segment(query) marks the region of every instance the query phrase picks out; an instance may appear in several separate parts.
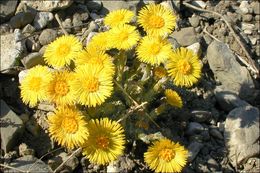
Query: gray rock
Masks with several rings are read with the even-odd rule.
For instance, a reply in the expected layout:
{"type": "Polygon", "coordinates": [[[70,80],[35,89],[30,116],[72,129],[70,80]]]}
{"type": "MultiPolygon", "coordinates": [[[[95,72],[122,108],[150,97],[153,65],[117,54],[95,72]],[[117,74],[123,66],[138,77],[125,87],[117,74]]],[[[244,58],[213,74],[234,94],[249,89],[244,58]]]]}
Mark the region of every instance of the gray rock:
{"type": "Polygon", "coordinates": [[[39,65],[43,65],[45,64],[44,62],[43,55],[37,52],[33,52],[35,53],[31,53],[22,59],[21,61],[27,70],[28,69],[29,69],[35,66],[41,64],[39,65]]]}
{"type": "Polygon", "coordinates": [[[195,54],[199,56],[201,55],[201,44],[198,42],[195,43],[187,47],[186,48],[193,51],[194,53],[195,54]]]}
{"type": "Polygon", "coordinates": [[[35,152],[34,150],[29,148],[25,143],[23,143],[19,145],[19,155],[22,156],[29,155],[34,156],[35,152]]]}
{"type": "MultiPolygon", "coordinates": [[[[27,156],[24,156],[14,160],[13,161],[10,165],[11,166],[19,169],[26,172],[26,171],[31,172],[51,172],[51,171],[47,165],[42,161],[33,156],[29,155],[25,155],[27,156]]],[[[15,170],[11,170],[8,172],[18,172],[15,170]]]]}
{"type": "Polygon", "coordinates": [[[73,29],[76,31],[80,31],[81,29],[80,25],[84,24],[83,23],[81,19],[81,17],[79,13],[75,13],[73,16],[72,22],[74,27],[76,28],[73,29]],[[78,26],[76,27],[74,26],[78,26]]]}
{"type": "Polygon", "coordinates": [[[181,47],[180,45],[175,38],[171,37],[168,37],[168,40],[171,44],[173,49],[177,49],[181,47]]]}
{"type": "Polygon", "coordinates": [[[10,24],[8,23],[3,23],[5,24],[1,24],[0,27],[0,35],[3,35],[7,33],[11,33],[10,32],[12,28],[10,24]]]}
{"type": "MultiPolygon", "coordinates": [[[[66,160],[67,160],[70,155],[66,154],[68,153],[62,152],[60,154],[53,158],[49,159],[48,164],[51,168],[53,170],[55,170],[60,164],[66,160]]],[[[79,162],[76,156],[75,155],[73,156],[65,163],[63,167],[58,170],[58,172],[61,172],[66,170],[67,171],[71,172],[78,166],[79,162]]]]}
{"type": "Polygon", "coordinates": [[[18,3],[18,0],[13,0],[9,1],[0,1],[0,7],[1,5],[0,12],[0,24],[10,19],[13,14],[15,13],[16,7],[18,3]]]}
{"type": "Polygon", "coordinates": [[[208,122],[210,121],[212,116],[211,112],[207,111],[197,110],[193,110],[191,113],[192,116],[191,117],[193,121],[201,123],[204,122],[208,122]]]}
{"type": "Polygon", "coordinates": [[[253,81],[247,69],[239,64],[236,60],[235,56],[227,46],[223,43],[215,41],[214,41],[208,46],[207,53],[207,57],[209,65],[214,74],[214,75],[222,84],[224,91],[225,91],[238,94],[240,98],[251,101],[254,97],[255,92],[254,88],[255,88],[253,81]]]}
{"type": "Polygon", "coordinates": [[[228,115],[226,119],[224,134],[225,144],[227,147],[229,151],[229,158],[233,166],[239,165],[246,161],[251,157],[256,156],[260,154],[260,150],[258,142],[259,138],[259,111],[257,108],[250,106],[243,106],[245,107],[241,107],[233,109],[228,115]]]}
{"type": "Polygon", "coordinates": [[[251,4],[251,6],[253,9],[254,14],[259,15],[260,13],[260,2],[258,1],[253,1],[251,4]]]}
{"type": "Polygon", "coordinates": [[[188,46],[194,43],[198,42],[198,40],[196,34],[196,33],[193,27],[186,27],[188,28],[183,28],[179,31],[174,31],[170,36],[176,39],[178,43],[182,46],[188,46]]]}
{"type": "Polygon", "coordinates": [[[207,158],[207,166],[210,171],[215,172],[220,170],[220,167],[217,161],[211,157],[209,155],[207,158]]]}
{"type": "Polygon", "coordinates": [[[240,4],[239,9],[241,10],[242,14],[246,14],[250,12],[252,9],[250,10],[251,7],[250,6],[248,2],[249,1],[242,1],[240,4]]]}
{"type": "Polygon", "coordinates": [[[200,21],[200,17],[196,15],[193,15],[193,16],[189,18],[189,21],[192,27],[197,28],[195,27],[199,26],[200,21]]]}
{"type": "Polygon", "coordinates": [[[219,105],[220,105],[222,109],[226,111],[230,111],[235,108],[238,107],[250,105],[245,101],[240,99],[237,95],[237,94],[227,91],[226,91],[220,86],[216,86],[215,91],[214,89],[215,96],[219,105]]]}
{"type": "Polygon", "coordinates": [[[42,29],[47,26],[48,23],[53,20],[54,17],[52,13],[50,12],[38,12],[35,17],[33,22],[33,26],[37,29],[39,30],[42,29]]]}
{"type": "Polygon", "coordinates": [[[209,130],[210,135],[216,138],[221,140],[224,139],[223,135],[221,133],[218,129],[214,128],[213,128],[209,130]]]}
{"type": "Polygon", "coordinates": [[[10,70],[6,70],[8,69],[19,64],[20,57],[26,52],[25,41],[19,41],[23,36],[20,30],[19,29],[15,29],[14,33],[4,34],[6,35],[1,35],[1,54],[0,52],[1,59],[0,70],[3,70],[3,73],[12,73],[12,71],[10,70]]]}
{"type": "Polygon", "coordinates": [[[103,6],[101,1],[99,0],[93,0],[91,1],[87,1],[86,4],[87,7],[90,12],[94,11],[99,12],[97,11],[101,10],[102,6],[103,6]]]}
{"type": "Polygon", "coordinates": [[[30,12],[20,12],[18,13],[14,16],[11,18],[10,22],[9,22],[13,29],[14,28],[21,28],[28,24],[30,24],[34,19],[34,14],[30,12]]]}
{"type": "Polygon", "coordinates": [[[119,0],[111,2],[111,0],[102,0],[103,7],[100,12],[101,15],[105,15],[112,11],[120,9],[128,9],[132,11],[137,14],[137,11],[145,4],[138,1],[131,1],[119,0]]]}
{"type": "Polygon", "coordinates": [[[39,37],[39,41],[41,45],[46,45],[50,43],[55,40],[58,34],[56,30],[52,29],[46,29],[44,30],[43,30],[39,37]]]}
{"type": "Polygon", "coordinates": [[[190,122],[185,133],[188,135],[192,135],[200,133],[203,131],[204,131],[204,127],[199,123],[195,122],[190,122]]]}
{"type": "Polygon", "coordinates": [[[70,6],[73,2],[72,0],[68,0],[64,1],[63,0],[51,1],[34,1],[28,0],[24,0],[18,5],[17,9],[20,9],[22,5],[23,7],[25,3],[27,6],[37,10],[38,11],[44,11],[48,12],[53,11],[59,9],[64,9],[70,6]]]}
{"type": "Polygon", "coordinates": [[[200,151],[201,149],[204,145],[201,143],[197,142],[194,142],[190,143],[190,144],[187,149],[188,149],[189,153],[188,161],[191,162],[195,159],[197,155],[200,151]]]}
{"type": "Polygon", "coordinates": [[[28,24],[23,28],[22,33],[25,34],[32,34],[36,29],[30,24],[28,24]]]}
{"type": "Polygon", "coordinates": [[[1,101],[1,113],[0,117],[1,129],[1,149],[3,149],[5,153],[6,153],[13,149],[16,145],[22,135],[24,130],[24,126],[22,121],[8,106],[2,99],[1,101]]]}
{"type": "Polygon", "coordinates": [[[249,22],[252,21],[253,18],[252,14],[246,14],[242,16],[242,20],[245,22],[249,22]]]}

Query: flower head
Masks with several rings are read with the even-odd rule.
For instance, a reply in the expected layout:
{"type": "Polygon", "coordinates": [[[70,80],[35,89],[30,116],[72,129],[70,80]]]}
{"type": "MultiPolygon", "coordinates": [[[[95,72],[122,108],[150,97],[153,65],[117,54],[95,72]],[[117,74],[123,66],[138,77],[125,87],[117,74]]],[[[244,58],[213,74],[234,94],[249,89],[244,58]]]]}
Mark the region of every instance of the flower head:
{"type": "Polygon", "coordinates": [[[74,102],[76,98],[75,95],[75,90],[74,92],[71,88],[73,78],[73,74],[67,71],[57,71],[53,73],[53,77],[51,81],[49,83],[47,87],[48,96],[50,100],[51,101],[58,104],[65,104],[72,105],[74,102]]]}
{"type": "Polygon", "coordinates": [[[83,50],[78,54],[78,58],[75,61],[76,65],[78,66],[86,64],[100,65],[103,71],[108,71],[109,74],[114,74],[115,72],[115,66],[112,61],[112,58],[107,54],[103,51],[99,50],[96,49],[98,48],[93,47],[89,47],[85,50],[83,50]]]}
{"type": "Polygon", "coordinates": [[[124,24],[129,23],[134,16],[134,13],[132,11],[125,9],[119,9],[121,10],[116,10],[109,13],[104,19],[104,23],[112,28],[117,26],[120,25],[124,24]]]}
{"type": "Polygon", "coordinates": [[[136,27],[125,24],[124,25],[120,25],[116,27],[113,28],[109,31],[111,35],[110,42],[111,40],[112,47],[119,49],[126,50],[130,49],[137,44],[138,41],[140,36],[139,35],[138,30],[137,32],[136,27]]]}
{"type": "Polygon", "coordinates": [[[57,141],[59,145],[72,149],[81,145],[87,140],[89,132],[88,133],[87,123],[80,111],[75,108],[77,107],[58,107],[54,114],[48,116],[49,130],[50,136],[53,140],[57,141]]]}
{"type": "Polygon", "coordinates": [[[165,68],[160,66],[156,67],[153,69],[154,76],[159,79],[160,79],[167,76],[167,72],[165,68]]]}
{"type": "Polygon", "coordinates": [[[98,164],[105,164],[115,160],[121,155],[123,154],[125,139],[124,131],[120,124],[115,121],[109,120],[108,118],[104,118],[100,120],[96,119],[97,120],[91,120],[88,124],[89,131],[90,133],[88,139],[84,145],[82,146],[83,150],[83,154],[90,160],[90,162],[98,164]]]}
{"type": "Polygon", "coordinates": [[[154,4],[149,4],[140,10],[137,20],[138,24],[142,26],[147,33],[151,35],[158,35],[163,36],[166,34],[170,33],[173,28],[175,27],[176,19],[176,18],[170,9],[168,9],[165,7],[159,4],[158,5],[154,4]]]}
{"type": "Polygon", "coordinates": [[[76,57],[78,52],[82,49],[82,45],[76,37],[71,35],[67,36],[65,35],[58,38],[47,46],[47,47],[44,54],[44,59],[48,65],[59,68],[64,66],[70,64],[71,60],[74,60],[76,57]]]}
{"type": "Polygon", "coordinates": [[[197,82],[201,75],[201,70],[202,66],[196,54],[195,54],[190,50],[186,48],[180,48],[173,52],[172,54],[169,59],[169,60],[166,65],[166,67],[170,77],[172,77],[174,81],[174,84],[178,86],[183,86],[190,87],[195,83],[197,82]]]}
{"type": "Polygon", "coordinates": [[[25,104],[29,104],[30,107],[35,107],[38,101],[43,101],[47,99],[47,95],[46,97],[47,92],[46,87],[49,82],[52,78],[52,76],[50,70],[47,68],[49,67],[43,66],[38,65],[34,67],[30,69],[29,69],[28,73],[25,78],[21,81],[21,87],[20,85],[21,91],[21,96],[22,100],[25,104]]]}
{"type": "Polygon", "coordinates": [[[168,139],[163,138],[153,143],[153,145],[149,147],[147,152],[145,153],[144,154],[144,159],[150,168],[156,172],[180,172],[185,165],[187,160],[188,152],[185,148],[178,143],[175,143],[168,139]]]}
{"type": "Polygon", "coordinates": [[[102,51],[109,50],[111,48],[111,44],[109,39],[110,37],[110,32],[106,31],[107,32],[102,32],[97,34],[93,36],[91,40],[87,46],[87,49],[92,48],[96,48],[96,51],[102,51]]]}
{"type": "Polygon", "coordinates": [[[181,108],[183,105],[182,100],[178,93],[175,91],[170,89],[166,89],[165,92],[166,99],[169,104],[175,107],[181,108]]]}
{"type": "Polygon", "coordinates": [[[79,66],[78,66],[75,71],[75,79],[72,85],[72,89],[76,91],[77,92],[78,102],[83,105],[89,106],[90,107],[94,107],[98,105],[100,105],[111,95],[113,88],[113,84],[112,82],[113,76],[112,72],[106,71],[108,70],[103,70],[103,66],[96,64],[87,64],[79,66]]]}
{"type": "Polygon", "coordinates": [[[137,57],[140,61],[151,64],[152,65],[158,65],[163,62],[164,62],[168,59],[172,52],[171,48],[171,44],[165,39],[163,39],[160,37],[145,36],[140,42],[140,43],[137,48],[137,57]]]}

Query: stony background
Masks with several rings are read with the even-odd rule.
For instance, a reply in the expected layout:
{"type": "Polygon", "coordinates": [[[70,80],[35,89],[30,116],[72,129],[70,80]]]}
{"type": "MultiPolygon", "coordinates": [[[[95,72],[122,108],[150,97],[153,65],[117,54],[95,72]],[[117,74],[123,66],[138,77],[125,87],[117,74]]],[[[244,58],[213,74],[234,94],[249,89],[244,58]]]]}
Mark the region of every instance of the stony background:
{"type": "MultiPolygon", "coordinates": [[[[199,83],[192,89],[188,91],[181,91],[185,102],[184,108],[179,111],[173,110],[159,117],[156,121],[162,128],[160,132],[156,127],[151,131],[144,131],[144,134],[155,133],[151,135],[144,135],[129,142],[125,153],[116,163],[110,165],[106,168],[90,164],[80,153],[72,157],[59,171],[64,172],[89,172],[106,170],[110,172],[121,171],[149,171],[144,163],[142,154],[147,148],[146,142],[160,134],[180,142],[188,148],[190,153],[188,165],[183,171],[187,173],[202,172],[221,172],[225,173],[238,172],[260,172],[259,125],[259,111],[260,105],[259,84],[259,78],[255,78],[252,72],[245,67],[237,58],[246,56],[224,22],[210,13],[199,12],[186,7],[177,0],[171,2],[162,2],[173,6],[173,10],[177,13],[178,19],[177,28],[169,37],[174,47],[186,46],[200,53],[203,64],[203,76],[199,83]]],[[[45,64],[42,57],[46,45],[62,34],[54,14],[59,15],[67,32],[77,35],[79,38],[86,37],[85,45],[91,35],[103,29],[99,26],[103,17],[110,11],[123,8],[127,8],[136,12],[145,4],[152,2],[147,0],[110,1],[106,0],[84,0],[48,1],[12,0],[10,1],[0,1],[1,7],[0,11],[1,57],[0,89],[1,107],[1,156],[0,163],[8,164],[16,168],[33,172],[48,172],[55,169],[70,155],[71,151],[64,151],[53,144],[46,133],[47,126],[45,119],[48,113],[54,109],[51,105],[42,103],[35,109],[29,109],[21,102],[19,94],[19,82],[28,69],[38,64],[45,64]],[[55,152],[44,155],[55,148],[55,152]]],[[[260,65],[260,2],[256,0],[241,1],[237,0],[222,1],[218,0],[193,2],[185,0],[198,7],[220,13],[227,19],[237,32],[256,64],[260,65]]],[[[125,108],[124,104],[120,102],[117,106],[118,110],[125,108]]],[[[162,1],[153,0],[158,3],[162,1]]]]}

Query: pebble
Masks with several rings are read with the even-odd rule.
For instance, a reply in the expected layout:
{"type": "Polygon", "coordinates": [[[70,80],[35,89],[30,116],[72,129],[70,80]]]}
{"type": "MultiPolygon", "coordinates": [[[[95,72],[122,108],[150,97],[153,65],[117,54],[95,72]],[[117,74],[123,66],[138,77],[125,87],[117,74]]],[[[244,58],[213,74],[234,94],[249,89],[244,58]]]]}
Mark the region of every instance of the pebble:
{"type": "Polygon", "coordinates": [[[53,20],[54,17],[52,13],[50,12],[38,12],[35,17],[33,22],[33,26],[38,30],[42,29],[47,26],[48,23],[53,20]]]}
{"type": "Polygon", "coordinates": [[[195,122],[190,122],[185,133],[188,135],[192,135],[197,134],[203,131],[204,131],[204,127],[199,123],[195,122]]]}
{"type": "Polygon", "coordinates": [[[251,6],[253,9],[254,14],[259,15],[260,15],[260,2],[258,1],[253,1],[251,4],[251,6]]]}
{"type": "Polygon", "coordinates": [[[25,34],[32,34],[36,29],[30,24],[28,24],[23,28],[22,33],[25,34]]]}
{"type": "Polygon", "coordinates": [[[211,118],[212,116],[211,112],[200,110],[193,110],[192,112],[191,110],[192,119],[193,121],[201,123],[204,122],[208,122],[211,118]]]}
{"type": "Polygon", "coordinates": [[[211,128],[209,132],[211,136],[216,137],[218,139],[223,140],[224,138],[220,131],[219,131],[215,128],[211,128]]]}
{"type": "Polygon", "coordinates": [[[242,13],[245,14],[249,13],[250,12],[249,7],[250,9],[250,6],[248,2],[248,1],[243,0],[243,2],[242,0],[239,7],[242,13]]]}
{"type": "Polygon", "coordinates": [[[34,52],[29,54],[21,60],[22,63],[26,69],[29,69],[37,65],[42,65],[46,64],[44,62],[44,58],[43,60],[42,54],[41,54],[38,52],[34,52]]]}
{"type": "Polygon", "coordinates": [[[207,158],[207,165],[208,169],[212,172],[213,172],[217,173],[215,172],[220,170],[220,167],[217,161],[211,157],[209,155],[207,158]]]}
{"type": "Polygon", "coordinates": [[[19,145],[19,155],[21,156],[30,155],[34,156],[35,152],[34,150],[29,148],[25,143],[23,143],[19,145]]]}
{"type": "Polygon", "coordinates": [[[200,57],[201,53],[202,53],[201,49],[201,45],[198,41],[197,43],[195,43],[187,47],[186,48],[193,51],[194,53],[195,54],[200,57]]]}
{"type": "Polygon", "coordinates": [[[202,143],[196,142],[191,142],[189,146],[187,148],[189,152],[189,154],[188,161],[191,162],[195,159],[197,155],[200,151],[204,145],[202,143]]]}
{"type": "Polygon", "coordinates": [[[242,16],[243,23],[244,22],[248,22],[252,21],[253,17],[252,14],[246,14],[242,16]]]}
{"type": "Polygon", "coordinates": [[[41,45],[46,45],[50,43],[56,39],[57,35],[58,35],[57,30],[51,29],[47,29],[43,30],[39,37],[39,41],[41,45]]]}
{"type": "Polygon", "coordinates": [[[189,21],[192,27],[197,28],[195,27],[199,26],[200,21],[200,17],[196,15],[193,15],[193,16],[189,18],[189,21]]]}
{"type": "Polygon", "coordinates": [[[188,46],[193,44],[194,43],[198,42],[197,36],[194,28],[192,27],[185,27],[187,28],[183,28],[179,31],[174,31],[170,36],[176,39],[178,43],[182,46],[188,46]]]}
{"type": "Polygon", "coordinates": [[[92,11],[97,12],[100,10],[101,10],[101,9],[103,5],[102,6],[102,1],[98,0],[94,0],[90,1],[87,1],[86,4],[87,7],[90,12],[94,12],[92,11]]]}
{"type": "Polygon", "coordinates": [[[10,1],[0,1],[1,8],[0,11],[1,15],[0,16],[0,24],[1,24],[6,21],[10,19],[14,14],[16,9],[17,3],[18,5],[18,0],[12,0],[10,1]]]}
{"type": "Polygon", "coordinates": [[[21,28],[28,24],[29,24],[33,21],[34,17],[34,14],[30,12],[20,12],[18,13],[14,16],[11,18],[10,22],[9,22],[12,27],[15,28],[21,28]]]}
{"type": "Polygon", "coordinates": [[[198,6],[204,9],[208,6],[207,5],[204,1],[200,0],[195,0],[197,1],[192,1],[192,4],[196,6],[198,6]]]}

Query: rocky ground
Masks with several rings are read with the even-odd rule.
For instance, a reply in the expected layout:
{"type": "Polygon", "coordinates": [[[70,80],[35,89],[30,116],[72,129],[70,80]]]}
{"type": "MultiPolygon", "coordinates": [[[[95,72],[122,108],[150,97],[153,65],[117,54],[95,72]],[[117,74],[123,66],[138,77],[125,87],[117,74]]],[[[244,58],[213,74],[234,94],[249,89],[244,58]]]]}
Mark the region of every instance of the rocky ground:
{"type": "Polygon", "coordinates": [[[144,130],[142,135],[134,139],[129,140],[125,154],[115,163],[106,167],[102,167],[91,164],[79,153],[70,157],[71,151],[67,151],[54,145],[47,135],[45,119],[48,113],[54,109],[51,105],[42,103],[35,109],[30,109],[23,104],[20,99],[19,82],[26,70],[36,65],[44,63],[42,56],[46,45],[63,34],[54,15],[58,14],[65,29],[70,33],[86,39],[95,32],[100,31],[100,23],[105,15],[110,11],[123,8],[127,8],[136,12],[145,4],[152,2],[147,0],[110,1],[106,0],[71,0],[51,2],[51,1],[40,2],[11,0],[13,1],[0,1],[1,7],[1,23],[0,27],[1,37],[1,71],[0,75],[1,119],[1,165],[6,164],[11,165],[12,169],[1,167],[1,171],[16,172],[15,168],[24,171],[29,170],[33,172],[49,172],[56,169],[65,159],[70,159],[58,170],[62,172],[130,171],[141,172],[150,171],[144,163],[142,154],[147,148],[146,141],[161,134],[176,141],[180,141],[190,152],[188,163],[183,172],[187,173],[202,172],[221,172],[225,173],[238,172],[260,172],[259,125],[260,91],[259,77],[255,68],[260,65],[260,3],[256,0],[229,0],[223,1],[217,0],[192,2],[188,0],[182,2],[177,0],[166,2],[178,16],[177,28],[169,37],[175,47],[183,46],[192,48],[200,54],[203,65],[203,75],[199,83],[190,90],[180,91],[184,97],[185,107],[181,110],[173,110],[162,115],[155,121],[162,127],[159,129],[151,123],[150,130],[144,130]],[[224,17],[220,19],[216,14],[199,11],[184,4],[189,3],[202,9],[218,13],[224,17]],[[237,36],[248,53],[249,57],[236,38],[237,36]],[[224,18],[236,33],[231,32],[224,18]]]}

